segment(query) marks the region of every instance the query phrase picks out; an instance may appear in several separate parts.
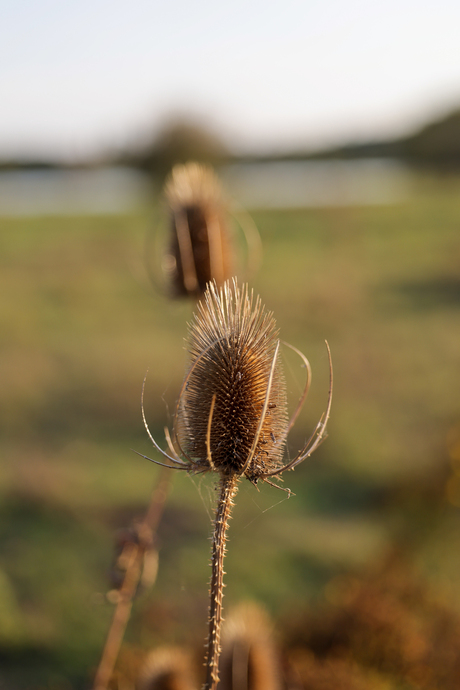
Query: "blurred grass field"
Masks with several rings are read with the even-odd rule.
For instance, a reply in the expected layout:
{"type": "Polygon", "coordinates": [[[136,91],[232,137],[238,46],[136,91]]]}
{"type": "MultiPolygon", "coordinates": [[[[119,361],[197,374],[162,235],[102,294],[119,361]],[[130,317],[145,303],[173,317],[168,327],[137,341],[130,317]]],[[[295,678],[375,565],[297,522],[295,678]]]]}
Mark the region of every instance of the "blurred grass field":
{"type": "MultiPolygon", "coordinates": [[[[460,610],[459,553],[460,519],[460,179],[420,181],[411,198],[399,205],[252,212],[264,244],[264,262],[252,285],[276,316],[282,338],[307,353],[313,368],[313,390],[289,441],[292,454],[309,436],[324,409],[328,390],[328,366],[324,339],[330,343],[336,373],[330,436],[317,453],[284,480],[297,496],[290,498],[272,488],[241,485],[230,529],[226,605],[250,597],[262,602],[276,618],[305,605],[322,606],[332,577],[376,563],[397,546],[441,597],[460,610]]],[[[147,209],[130,215],[0,219],[0,418],[2,470],[0,477],[0,660],[8,687],[85,687],[97,665],[113,609],[106,599],[115,532],[144,512],[159,470],[130,451],[153,454],[140,415],[141,384],[147,370],[146,413],[156,438],[163,439],[163,426],[170,422],[186,361],[184,338],[192,306],[167,300],[150,285],[145,269],[145,238],[155,225],[158,209],[147,209]]],[[[129,644],[144,647],[160,643],[185,642],[205,636],[212,481],[177,474],[160,531],[159,575],[154,589],[137,599],[126,637],[129,644]]],[[[292,405],[301,388],[303,371],[296,360],[286,353],[286,371],[292,405]]]]}

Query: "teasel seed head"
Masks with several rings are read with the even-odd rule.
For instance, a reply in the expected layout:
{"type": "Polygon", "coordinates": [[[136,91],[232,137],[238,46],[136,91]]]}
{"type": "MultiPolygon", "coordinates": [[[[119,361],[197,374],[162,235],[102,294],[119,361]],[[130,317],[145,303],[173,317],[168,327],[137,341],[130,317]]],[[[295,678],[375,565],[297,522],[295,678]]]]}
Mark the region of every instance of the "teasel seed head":
{"type": "Polygon", "coordinates": [[[195,671],[189,654],[177,647],[159,647],[148,654],[140,670],[136,686],[137,690],[196,690],[198,684],[195,678],[195,671]]]}
{"type": "Polygon", "coordinates": [[[226,214],[226,205],[219,180],[211,168],[194,162],[175,166],[165,184],[164,193],[170,209],[170,242],[163,263],[168,274],[171,290],[175,296],[198,296],[203,294],[209,281],[214,280],[219,286],[232,275],[233,258],[231,242],[226,214]]]}
{"type": "Polygon", "coordinates": [[[283,464],[282,459],[287,437],[301,411],[309,390],[311,381],[311,369],[307,358],[296,348],[286,343],[302,360],[307,374],[305,386],[294,413],[288,421],[286,407],[286,391],[279,354],[280,340],[272,313],[265,311],[259,297],[255,298],[246,286],[240,288],[235,278],[219,289],[215,283],[210,283],[189,328],[188,348],[190,357],[190,364],[179,394],[172,433],[165,429],[169,452],[162,450],[151,433],[145,415],[143,403],[144,387],[142,394],[142,414],[145,427],[153,446],[169,462],[166,464],[139,454],[157,464],[194,473],[215,471],[223,478],[245,476],[255,484],[260,480],[272,484],[271,479],[293,469],[311,455],[327,436],[327,425],[331,410],[333,381],[330,351],[326,341],[330,371],[330,385],[326,409],[309,438],[294,458],[283,464]]]}
{"type": "Polygon", "coordinates": [[[254,602],[246,602],[239,605],[230,612],[222,627],[222,650],[220,662],[220,673],[221,677],[220,690],[232,690],[236,688],[245,688],[245,690],[280,690],[284,686],[282,682],[281,655],[275,640],[273,626],[266,611],[254,602]]]}
{"type": "Polygon", "coordinates": [[[211,283],[189,329],[188,347],[190,356],[190,368],[177,417],[177,438],[184,451],[200,468],[217,471],[221,475],[244,475],[253,482],[266,472],[281,466],[285,442],[284,433],[287,422],[286,388],[278,348],[278,331],[272,314],[265,311],[259,298],[255,299],[246,286],[240,289],[235,281],[219,289],[211,283]]]}

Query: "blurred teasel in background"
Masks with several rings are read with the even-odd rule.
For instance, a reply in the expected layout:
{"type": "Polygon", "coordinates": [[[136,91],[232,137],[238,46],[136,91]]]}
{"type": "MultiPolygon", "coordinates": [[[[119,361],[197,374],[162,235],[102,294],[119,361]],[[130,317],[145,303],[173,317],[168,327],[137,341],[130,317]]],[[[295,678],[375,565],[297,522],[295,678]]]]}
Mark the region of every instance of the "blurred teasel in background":
{"type": "Polygon", "coordinates": [[[220,690],[278,690],[283,689],[280,655],[280,651],[274,640],[273,627],[266,611],[260,606],[253,602],[247,602],[235,607],[225,621],[222,628],[222,653],[220,663],[220,690]]]}
{"type": "Polygon", "coordinates": [[[196,672],[190,655],[185,651],[178,647],[159,647],[148,654],[140,669],[136,684],[137,690],[198,690],[198,684],[196,680],[196,672]]]}
{"type": "Polygon", "coordinates": [[[166,182],[164,191],[171,213],[171,229],[169,249],[163,259],[164,268],[169,275],[172,292],[176,296],[190,295],[194,296],[203,293],[207,283],[213,279],[220,285],[233,274],[232,244],[230,240],[221,186],[212,169],[195,163],[175,166],[166,182]]]}
{"type": "MultiPolygon", "coordinates": [[[[241,263],[246,278],[255,272],[260,262],[261,252],[260,236],[254,223],[248,214],[241,209],[235,210],[235,202],[231,202],[225,193],[215,171],[210,167],[194,162],[174,165],[165,183],[163,194],[167,204],[168,222],[167,237],[164,248],[161,252],[161,270],[164,289],[170,296],[199,298],[204,292],[208,283],[212,280],[219,286],[239,272],[241,263]],[[238,226],[243,235],[246,248],[244,252],[238,239],[238,226]]],[[[154,283],[158,284],[156,272],[150,264],[151,252],[146,246],[146,261],[148,273],[154,283]]],[[[158,254],[158,247],[153,254],[158,254]]]]}

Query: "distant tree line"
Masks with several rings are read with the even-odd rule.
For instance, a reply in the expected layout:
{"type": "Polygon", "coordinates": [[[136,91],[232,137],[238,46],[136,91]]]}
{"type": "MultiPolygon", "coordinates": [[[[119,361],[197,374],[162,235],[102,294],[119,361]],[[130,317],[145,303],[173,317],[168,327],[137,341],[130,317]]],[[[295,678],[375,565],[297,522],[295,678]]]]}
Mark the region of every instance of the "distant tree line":
{"type": "Polygon", "coordinates": [[[352,144],[320,152],[311,157],[318,159],[337,158],[345,159],[379,157],[388,157],[402,159],[415,166],[427,166],[448,169],[460,169],[460,109],[439,120],[428,124],[414,134],[404,137],[387,141],[374,141],[357,144],[352,144]]]}
{"type": "Polygon", "coordinates": [[[130,162],[154,175],[163,178],[174,163],[190,160],[210,163],[216,165],[233,160],[242,162],[257,161],[328,159],[334,158],[345,159],[380,157],[401,159],[415,166],[428,166],[443,169],[460,169],[460,109],[439,120],[426,125],[420,131],[408,136],[387,141],[373,141],[357,144],[351,144],[318,152],[297,150],[274,155],[244,156],[233,156],[216,135],[195,124],[190,124],[185,121],[174,123],[162,131],[152,144],[148,146],[130,162]]]}
{"type": "MultiPolygon", "coordinates": [[[[255,162],[291,160],[302,160],[379,158],[398,158],[418,167],[427,166],[439,169],[460,170],[460,108],[441,119],[428,124],[412,135],[387,141],[372,141],[356,144],[350,144],[317,152],[305,150],[293,150],[273,155],[269,154],[253,156],[232,154],[219,137],[207,128],[186,119],[174,120],[162,129],[156,137],[135,150],[129,150],[98,162],[106,164],[128,165],[141,169],[161,182],[175,163],[184,163],[190,160],[217,165],[230,162],[255,162]]],[[[0,169],[37,168],[61,167],[49,161],[0,161],[0,169]]],[[[95,165],[95,161],[88,161],[89,165],[95,165]]]]}

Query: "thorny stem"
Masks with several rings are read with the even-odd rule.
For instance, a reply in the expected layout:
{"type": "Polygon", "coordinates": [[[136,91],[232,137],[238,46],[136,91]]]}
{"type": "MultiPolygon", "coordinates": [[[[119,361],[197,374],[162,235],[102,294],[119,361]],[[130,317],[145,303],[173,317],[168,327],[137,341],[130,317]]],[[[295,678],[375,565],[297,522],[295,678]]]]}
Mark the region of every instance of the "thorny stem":
{"type": "Polygon", "coordinates": [[[163,469],[155,486],[147,512],[142,523],[138,528],[139,543],[129,543],[125,548],[130,550],[126,553],[128,563],[110,628],[106,640],[102,656],[94,680],[93,690],[106,690],[110,681],[130,616],[132,608],[132,604],[142,573],[144,554],[147,549],[152,547],[153,537],[157,529],[165,503],[171,480],[171,474],[169,470],[163,469]]]}
{"type": "Polygon", "coordinates": [[[237,491],[238,475],[221,476],[220,483],[220,489],[213,532],[211,564],[212,571],[210,585],[209,630],[207,644],[206,669],[206,680],[202,690],[216,690],[219,680],[218,667],[221,648],[220,643],[220,635],[222,620],[223,578],[224,574],[223,565],[226,549],[226,534],[234,497],[237,491]]]}

